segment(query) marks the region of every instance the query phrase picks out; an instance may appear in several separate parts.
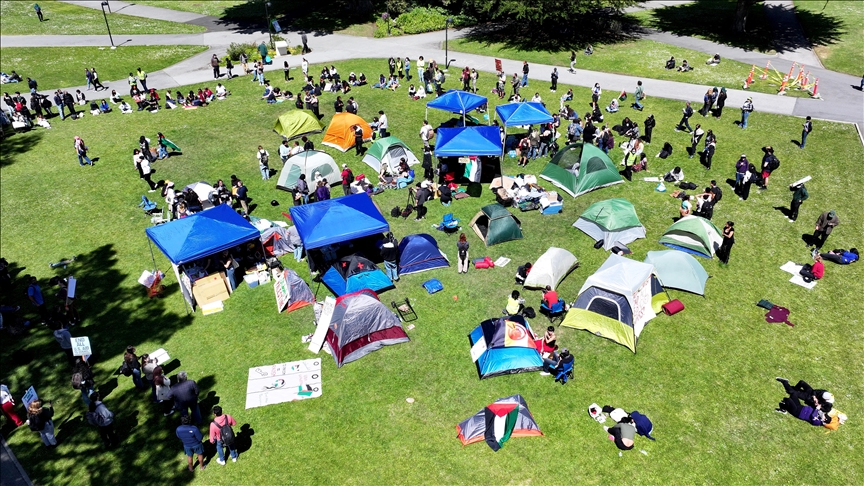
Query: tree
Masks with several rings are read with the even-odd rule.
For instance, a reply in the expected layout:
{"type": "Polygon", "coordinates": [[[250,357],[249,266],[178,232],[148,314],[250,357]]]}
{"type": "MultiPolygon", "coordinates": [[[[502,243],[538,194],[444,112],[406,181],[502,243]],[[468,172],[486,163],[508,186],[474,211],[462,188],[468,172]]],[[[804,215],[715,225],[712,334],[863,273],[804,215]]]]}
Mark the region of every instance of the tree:
{"type": "Polygon", "coordinates": [[[531,1],[519,0],[471,0],[475,9],[488,15],[491,20],[510,22],[515,21],[524,26],[565,25],[576,17],[605,8],[620,9],[636,4],[641,0],[535,0],[531,1]]]}
{"type": "Polygon", "coordinates": [[[746,25],[747,17],[751,8],[758,0],[737,0],[734,28],[735,32],[744,33],[746,30],[746,25]]]}

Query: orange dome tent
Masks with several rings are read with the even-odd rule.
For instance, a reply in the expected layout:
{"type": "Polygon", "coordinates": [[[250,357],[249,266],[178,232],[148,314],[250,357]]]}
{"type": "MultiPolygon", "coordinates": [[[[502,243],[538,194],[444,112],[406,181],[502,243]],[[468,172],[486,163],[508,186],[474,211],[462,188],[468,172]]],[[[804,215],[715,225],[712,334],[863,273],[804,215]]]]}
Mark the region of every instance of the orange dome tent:
{"type": "Polygon", "coordinates": [[[368,123],[358,116],[350,113],[337,113],[334,116],[323,138],[323,144],[345,152],[354,146],[354,126],[359,124],[363,130],[363,135],[364,141],[372,141],[372,130],[368,123]]]}

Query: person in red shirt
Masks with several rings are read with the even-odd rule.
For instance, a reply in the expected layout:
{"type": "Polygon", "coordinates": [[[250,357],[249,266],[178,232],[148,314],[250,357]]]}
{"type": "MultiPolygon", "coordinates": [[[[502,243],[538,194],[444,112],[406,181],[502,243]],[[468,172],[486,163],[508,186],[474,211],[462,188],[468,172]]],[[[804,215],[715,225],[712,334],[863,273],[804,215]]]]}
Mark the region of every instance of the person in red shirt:
{"type": "Polygon", "coordinates": [[[804,265],[799,272],[806,282],[822,279],[824,275],[824,265],[821,257],[817,252],[814,256],[814,263],[812,265],[804,265]]]}
{"type": "Polygon", "coordinates": [[[238,454],[236,443],[236,439],[233,435],[233,428],[232,431],[232,437],[223,436],[221,429],[227,426],[233,427],[237,425],[235,420],[232,416],[225,414],[220,406],[214,406],[213,410],[214,418],[209,427],[209,439],[211,443],[215,443],[218,456],[217,463],[224,466],[226,463],[225,461],[224,448],[228,448],[233,462],[237,462],[238,454]]]}
{"type": "Polygon", "coordinates": [[[343,169],[341,173],[342,184],[343,194],[346,196],[351,194],[350,184],[352,183],[354,179],[352,171],[348,168],[347,164],[343,164],[342,167],[343,169]]]}
{"type": "Polygon", "coordinates": [[[557,292],[551,289],[551,287],[547,285],[543,294],[542,301],[543,304],[550,308],[559,301],[559,298],[557,292]]]}

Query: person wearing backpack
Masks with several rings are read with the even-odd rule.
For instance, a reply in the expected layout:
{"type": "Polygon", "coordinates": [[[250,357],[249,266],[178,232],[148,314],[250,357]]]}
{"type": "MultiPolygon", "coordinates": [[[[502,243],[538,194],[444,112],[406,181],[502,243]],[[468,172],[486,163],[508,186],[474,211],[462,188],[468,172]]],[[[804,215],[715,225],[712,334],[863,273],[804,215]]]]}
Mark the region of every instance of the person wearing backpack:
{"type": "Polygon", "coordinates": [[[225,459],[224,448],[228,448],[233,463],[236,462],[238,457],[238,453],[236,445],[236,437],[232,427],[237,425],[235,420],[232,416],[223,413],[222,408],[217,405],[213,409],[214,418],[209,427],[210,443],[215,443],[218,456],[217,463],[224,466],[226,463],[225,459]]]}
{"type": "Polygon", "coordinates": [[[83,359],[83,356],[81,359],[77,359],[73,367],[71,382],[73,388],[81,391],[82,400],[87,407],[91,404],[90,396],[94,391],[95,384],[93,379],[94,377],[92,371],[88,362],[83,359]]]}
{"type": "Polygon", "coordinates": [[[97,427],[105,448],[110,448],[119,444],[113,425],[115,416],[102,401],[98,392],[93,392],[90,397],[89,411],[86,415],[87,422],[97,427]]]}
{"type": "Polygon", "coordinates": [[[800,206],[805,200],[809,198],[809,194],[804,184],[800,184],[798,185],[790,185],[790,189],[793,193],[792,200],[790,205],[789,216],[788,220],[794,223],[797,219],[800,206]]]}
{"type": "Polygon", "coordinates": [[[768,179],[772,172],[778,169],[780,165],[780,161],[774,154],[774,150],[770,145],[762,148],[764,155],[762,161],[762,181],[759,187],[760,190],[764,190],[768,188],[767,185],[768,179]]]}
{"type": "Polygon", "coordinates": [[[269,152],[263,148],[260,144],[257,151],[257,157],[259,164],[259,169],[262,176],[262,180],[270,180],[269,156],[269,152]]]}
{"type": "Polygon", "coordinates": [[[140,389],[147,388],[148,385],[143,382],[141,375],[141,365],[138,357],[135,353],[135,347],[130,345],[126,347],[126,351],[124,354],[124,360],[119,371],[125,376],[131,376],[135,386],[140,389]]]}
{"type": "MultiPolygon", "coordinates": [[[[346,196],[351,194],[350,184],[355,180],[353,173],[350,168],[349,169],[346,163],[342,165],[343,171],[342,169],[341,175],[343,194],[346,196]]],[[[362,131],[361,133],[360,143],[362,146],[362,131]]]]}
{"type": "Polygon", "coordinates": [[[54,413],[53,402],[49,401],[48,409],[42,406],[42,400],[36,399],[29,404],[28,411],[28,423],[30,430],[39,432],[43,443],[47,447],[57,447],[57,441],[54,435],[54,425],[52,420],[54,413]]]}

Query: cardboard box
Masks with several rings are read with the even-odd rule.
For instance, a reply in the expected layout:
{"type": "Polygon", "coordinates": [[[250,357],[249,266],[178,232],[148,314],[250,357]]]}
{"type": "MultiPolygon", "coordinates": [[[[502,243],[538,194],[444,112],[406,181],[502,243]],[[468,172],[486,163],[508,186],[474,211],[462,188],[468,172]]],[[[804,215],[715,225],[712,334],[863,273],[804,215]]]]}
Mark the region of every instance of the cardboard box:
{"type": "Polygon", "coordinates": [[[214,302],[226,300],[230,297],[228,290],[227,282],[224,273],[219,272],[197,280],[193,283],[192,292],[196,302],[200,307],[214,302]]]}

